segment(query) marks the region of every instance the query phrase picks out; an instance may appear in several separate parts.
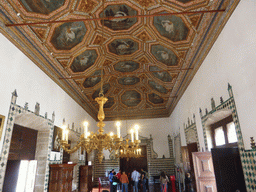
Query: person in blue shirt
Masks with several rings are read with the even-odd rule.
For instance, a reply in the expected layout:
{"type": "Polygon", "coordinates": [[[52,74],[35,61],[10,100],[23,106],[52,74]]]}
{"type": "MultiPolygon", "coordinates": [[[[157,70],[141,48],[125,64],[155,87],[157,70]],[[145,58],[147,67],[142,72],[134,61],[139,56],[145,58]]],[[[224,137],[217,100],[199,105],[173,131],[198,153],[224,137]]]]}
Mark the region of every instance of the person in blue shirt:
{"type": "Polygon", "coordinates": [[[113,180],[114,174],[114,170],[113,168],[109,175],[110,188],[110,192],[113,192],[113,180]]]}

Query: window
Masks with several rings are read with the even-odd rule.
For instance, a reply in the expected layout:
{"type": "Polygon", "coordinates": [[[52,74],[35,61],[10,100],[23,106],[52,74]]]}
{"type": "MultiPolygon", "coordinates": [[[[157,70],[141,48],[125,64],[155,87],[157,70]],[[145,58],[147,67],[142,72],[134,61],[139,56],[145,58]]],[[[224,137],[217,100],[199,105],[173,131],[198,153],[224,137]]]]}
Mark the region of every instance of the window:
{"type": "Polygon", "coordinates": [[[211,133],[212,143],[213,147],[228,147],[237,146],[237,137],[235,127],[235,125],[233,121],[232,116],[230,116],[218,122],[211,125],[211,133]]]}

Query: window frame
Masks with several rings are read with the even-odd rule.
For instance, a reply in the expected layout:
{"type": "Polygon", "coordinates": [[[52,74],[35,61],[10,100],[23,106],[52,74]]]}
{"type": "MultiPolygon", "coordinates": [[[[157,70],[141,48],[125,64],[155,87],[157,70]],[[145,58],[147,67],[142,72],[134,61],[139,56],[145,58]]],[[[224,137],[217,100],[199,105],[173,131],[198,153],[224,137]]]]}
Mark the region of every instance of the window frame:
{"type": "Polygon", "coordinates": [[[212,144],[213,148],[236,147],[238,146],[237,142],[229,143],[228,140],[227,128],[227,124],[233,122],[233,120],[232,115],[231,115],[227,117],[211,125],[210,124],[211,136],[212,144]],[[218,127],[222,127],[224,132],[225,143],[224,145],[216,146],[215,137],[215,129],[220,128],[218,127]]]}

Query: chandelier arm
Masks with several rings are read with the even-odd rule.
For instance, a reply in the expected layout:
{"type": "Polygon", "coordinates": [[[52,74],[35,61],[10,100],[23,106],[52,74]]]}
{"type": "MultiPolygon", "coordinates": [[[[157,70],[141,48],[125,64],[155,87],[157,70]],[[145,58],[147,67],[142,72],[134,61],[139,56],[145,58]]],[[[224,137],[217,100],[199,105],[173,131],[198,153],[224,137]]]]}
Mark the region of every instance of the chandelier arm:
{"type": "Polygon", "coordinates": [[[60,142],[62,149],[63,147],[63,151],[64,150],[68,153],[72,153],[76,151],[82,146],[80,141],[76,146],[71,149],[69,148],[70,146],[71,145],[66,142],[68,141],[62,141],[60,142]]]}

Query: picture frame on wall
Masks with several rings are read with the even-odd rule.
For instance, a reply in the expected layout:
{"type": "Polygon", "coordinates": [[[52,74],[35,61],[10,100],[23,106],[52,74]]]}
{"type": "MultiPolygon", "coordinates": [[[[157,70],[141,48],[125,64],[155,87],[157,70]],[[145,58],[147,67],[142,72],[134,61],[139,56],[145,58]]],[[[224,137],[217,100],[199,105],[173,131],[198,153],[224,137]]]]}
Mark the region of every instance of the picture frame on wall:
{"type": "Polygon", "coordinates": [[[1,136],[2,138],[3,127],[4,129],[5,116],[1,115],[0,116],[0,140],[2,139],[1,136]]]}
{"type": "Polygon", "coordinates": [[[52,147],[52,151],[59,152],[60,152],[60,141],[62,137],[62,130],[63,132],[62,128],[60,128],[56,126],[54,126],[53,138],[52,147]]]}

